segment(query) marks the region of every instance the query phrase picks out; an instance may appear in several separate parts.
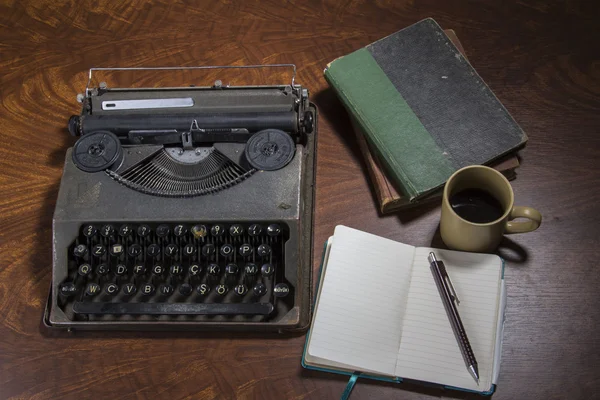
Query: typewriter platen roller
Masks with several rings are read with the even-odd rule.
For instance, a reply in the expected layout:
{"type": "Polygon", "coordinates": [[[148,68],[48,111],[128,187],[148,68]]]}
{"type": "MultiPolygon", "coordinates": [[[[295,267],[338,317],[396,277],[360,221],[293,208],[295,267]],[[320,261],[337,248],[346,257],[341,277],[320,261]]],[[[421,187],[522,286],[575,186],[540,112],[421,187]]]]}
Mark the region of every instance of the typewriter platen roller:
{"type": "Polygon", "coordinates": [[[226,86],[217,80],[211,87],[111,88],[103,84],[91,88],[92,72],[84,94],[77,97],[82,103],[82,114],[70,118],[67,129],[78,139],[67,155],[53,222],[53,282],[44,321],[50,327],[88,329],[183,329],[296,330],[306,328],[310,320],[313,198],[317,113],[306,89],[294,82],[295,69],[294,65],[272,65],[294,69],[294,76],[290,84],[251,86],[226,86]]]}

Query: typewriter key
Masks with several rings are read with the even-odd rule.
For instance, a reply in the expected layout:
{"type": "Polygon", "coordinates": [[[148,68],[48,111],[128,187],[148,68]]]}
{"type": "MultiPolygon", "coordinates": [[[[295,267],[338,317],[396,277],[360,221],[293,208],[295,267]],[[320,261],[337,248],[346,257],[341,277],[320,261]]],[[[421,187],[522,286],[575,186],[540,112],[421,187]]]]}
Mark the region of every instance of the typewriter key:
{"type": "Polygon", "coordinates": [[[208,265],[207,270],[209,275],[213,277],[218,277],[220,273],[220,268],[218,264],[217,264],[212,263],[208,265]]]}
{"type": "Polygon", "coordinates": [[[74,256],[79,257],[83,257],[87,254],[88,250],[86,246],[82,244],[80,244],[76,246],[73,251],[74,256]]]}
{"type": "Polygon", "coordinates": [[[205,225],[196,225],[192,227],[191,231],[193,235],[196,239],[204,238],[207,234],[207,229],[205,225]]]}
{"type": "Polygon", "coordinates": [[[73,148],[72,155],[73,161],[78,168],[86,172],[97,172],[121,165],[123,158],[123,151],[119,140],[116,135],[109,131],[95,131],[81,137],[75,144],[73,148]]]}
{"type": "Polygon", "coordinates": [[[101,276],[105,276],[106,275],[110,272],[110,268],[106,264],[102,263],[104,264],[99,264],[97,268],[96,269],[96,273],[101,276]]]}
{"type": "Polygon", "coordinates": [[[231,236],[239,236],[243,234],[243,229],[242,225],[238,224],[234,224],[230,226],[229,231],[231,236]]]}
{"type": "Polygon", "coordinates": [[[100,287],[97,283],[89,283],[86,288],[85,294],[89,296],[94,296],[99,293],[101,288],[100,287]]]}
{"type": "Polygon", "coordinates": [[[189,275],[192,277],[200,276],[198,275],[202,272],[202,268],[201,265],[197,264],[192,264],[189,268],[189,275]]]}
{"type": "Polygon", "coordinates": [[[239,296],[244,296],[248,291],[247,287],[241,283],[234,288],[235,293],[239,296]]]}
{"type": "Polygon", "coordinates": [[[163,224],[161,225],[160,225],[156,228],[156,232],[157,236],[162,238],[167,237],[170,231],[169,225],[163,224]]]}
{"type": "Polygon", "coordinates": [[[115,274],[118,276],[124,276],[126,273],[127,275],[127,266],[123,264],[117,264],[115,268],[115,274]]]}
{"type": "Polygon", "coordinates": [[[230,244],[225,244],[221,246],[220,250],[220,254],[224,257],[228,258],[229,257],[233,254],[234,250],[232,245],[230,244]]]}
{"type": "Polygon", "coordinates": [[[278,129],[265,129],[254,134],[248,141],[245,148],[245,155],[246,159],[251,166],[259,170],[271,171],[280,169],[287,165],[293,158],[295,151],[295,144],[290,135],[283,131],[278,129]]]}
{"type": "Polygon", "coordinates": [[[115,230],[113,226],[109,224],[105,224],[107,225],[103,225],[100,231],[100,232],[102,236],[107,238],[110,237],[114,234],[115,230]]]}
{"type": "Polygon", "coordinates": [[[290,290],[288,285],[284,283],[280,283],[276,284],[273,290],[275,296],[281,298],[285,297],[289,294],[290,290]]]}
{"type": "Polygon", "coordinates": [[[183,268],[178,264],[173,264],[170,268],[170,274],[174,276],[179,276],[183,274],[183,268]]]}
{"type": "Polygon", "coordinates": [[[196,247],[192,244],[186,244],[184,247],[183,251],[186,256],[191,256],[196,253],[196,247]]]}
{"type": "Polygon", "coordinates": [[[218,284],[216,288],[216,292],[220,295],[223,296],[228,293],[228,288],[227,286],[223,284],[218,284]]]}
{"type": "Polygon", "coordinates": [[[228,264],[225,269],[225,273],[227,278],[234,278],[237,276],[239,269],[237,265],[232,263],[230,264],[228,264]]]}
{"type": "Polygon", "coordinates": [[[281,229],[280,225],[276,224],[272,224],[267,227],[267,234],[270,236],[277,236],[281,233],[281,229]]]}
{"type": "Polygon", "coordinates": [[[253,252],[253,248],[250,244],[244,243],[238,247],[238,252],[241,256],[246,257],[252,254],[253,252]]]}
{"type": "Polygon", "coordinates": [[[184,236],[187,232],[187,228],[183,225],[176,225],[174,228],[174,234],[176,237],[180,237],[184,236]]]}
{"type": "Polygon", "coordinates": [[[119,235],[122,237],[128,237],[131,235],[132,231],[132,229],[130,225],[124,224],[126,225],[122,225],[119,229],[119,235]]]}
{"type": "Polygon", "coordinates": [[[119,243],[115,243],[110,246],[109,249],[110,254],[117,257],[124,253],[124,247],[123,245],[119,243]]]}
{"type": "Polygon", "coordinates": [[[166,255],[170,257],[174,257],[176,255],[178,251],[178,247],[174,244],[171,243],[166,246],[166,255]]]}
{"type": "Polygon", "coordinates": [[[209,244],[204,245],[201,250],[203,256],[207,257],[215,253],[215,248],[214,244],[209,243],[209,244]]]}
{"type": "Polygon", "coordinates": [[[253,276],[257,274],[258,272],[258,267],[253,263],[248,263],[247,265],[246,263],[245,269],[244,271],[247,276],[253,276]]]}
{"type": "Polygon", "coordinates": [[[261,283],[257,283],[253,288],[253,292],[255,296],[259,297],[264,295],[267,291],[267,289],[265,285],[261,283]]]}
{"type": "Polygon", "coordinates": [[[150,284],[144,284],[143,286],[142,284],[141,291],[143,295],[149,296],[155,293],[155,289],[154,285],[150,284]]]}
{"type": "Polygon", "coordinates": [[[109,295],[113,295],[117,293],[118,293],[119,289],[118,285],[117,285],[113,283],[109,283],[104,289],[105,293],[109,295]]]}
{"type": "Polygon", "coordinates": [[[221,236],[224,234],[225,230],[225,229],[224,225],[219,224],[215,224],[211,229],[211,235],[214,236],[221,236]]]}
{"type": "Polygon", "coordinates": [[[133,270],[135,275],[144,275],[146,271],[146,267],[145,266],[141,264],[138,264],[134,266],[133,270]]]}
{"type": "Polygon", "coordinates": [[[142,247],[138,244],[132,244],[128,249],[127,251],[129,256],[134,258],[139,256],[142,252],[142,247]]]}
{"type": "Polygon", "coordinates": [[[92,250],[92,254],[97,257],[102,257],[106,252],[106,250],[104,246],[100,244],[98,244],[94,246],[92,250]]]}
{"type": "Polygon", "coordinates": [[[174,290],[172,286],[168,284],[162,284],[159,289],[160,293],[165,296],[168,295],[172,294],[174,290]]]}
{"type": "Polygon", "coordinates": [[[140,225],[137,230],[137,234],[141,237],[145,237],[150,234],[151,230],[149,226],[147,225],[140,225]]]}
{"type": "Polygon", "coordinates": [[[84,236],[90,238],[88,237],[92,237],[97,233],[97,229],[93,226],[95,225],[87,225],[83,227],[82,231],[84,236]]]}
{"type": "Polygon", "coordinates": [[[72,282],[64,282],[66,283],[62,283],[59,287],[59,293],[64,296],[69,297],[75,295],[78,291],[78,289],[76,285],[72,282]]]}
{"type": "Polygon", "coordinates": [[[122,291],[125,295],[126,295],[130,296],[135,294],[137,291],[137,290],[136,286],[132,283],[127,283],[123,286],[122,291]]]}
{"type": "Polygon", "coordinates": [[[190,295],[192,293],[193,289],[191,285],[187,283],[182,283],[184,284],[180,285],[179,290],[180,294],[186,296],[190,295]]]}
{"type": "Polygon", "coordinates": [[[156,244],[150,244],[147,248],[146,250],[146,254],[150,257],[154,257],[155,258],[159,256],[161,251],[161,247],[156,244]]]}
{"type": "Polygon", "coordinates": [[[204,284],[201,284],[196,287],[196,291],[201,295],[206,295],[209,291],[210,293],[210,288],[207,284],[203,283],[204,284]]]}
{"type": "Polygon", "coordinates": [[[256,236],[260,235],[262,231],[262,227],[260,225],[256,224],[252,224],[248,229],[248,234],[253,237],[256,236]]]}
{"type": "Polygon", "coordinates": [[[266,263],[268,264],[263,264],[261,268],[261,273],[263,276],[268,277],[272,276],[274,271],[274,267],[270,264],[266,263]]]}
{"type": "Polygon", "coordinates": [[[269,245],[265,244],[262,244],[258,246],[257,252],[260,256],[265,257],[267,257],[270,253],[271,255],[271,248],[269,245]]]}

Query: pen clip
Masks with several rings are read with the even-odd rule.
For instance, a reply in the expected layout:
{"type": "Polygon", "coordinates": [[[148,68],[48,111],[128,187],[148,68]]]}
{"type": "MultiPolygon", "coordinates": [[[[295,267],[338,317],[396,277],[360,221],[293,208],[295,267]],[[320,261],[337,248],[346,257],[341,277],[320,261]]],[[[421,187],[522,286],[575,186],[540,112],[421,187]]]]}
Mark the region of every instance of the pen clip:
{"type": "Polygon", "coordinates": [[[443,262],[438,260],[433,252],[430,252],[428,259],[430,263],[435,264],[438,269],[442,279],[445,281],[447,286],[451,292],[449,294],[454,302],[455,299],[458,306],[460,302],[454,287],[443,262]]]}
{"type": "Polygon", "coordinates": [[[448,284],[448,286],[452,293],[451,294],[451,295],[454,301],[455,299],[458,306],[460,303],[460,301],[449,276],[444,267],[444,278],[448,284]]]}

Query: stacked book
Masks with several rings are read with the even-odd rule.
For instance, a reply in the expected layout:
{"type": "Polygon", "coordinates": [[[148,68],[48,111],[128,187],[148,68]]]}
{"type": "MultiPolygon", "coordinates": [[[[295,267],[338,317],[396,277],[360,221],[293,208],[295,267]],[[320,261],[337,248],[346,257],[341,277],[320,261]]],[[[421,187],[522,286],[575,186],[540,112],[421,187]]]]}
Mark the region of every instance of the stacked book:
{"type": "Polygon", "coordinates": [[[350,116],[378,198],[380,211],[385,213],[440,198],[443,185],[453,172],[467,165],[488,165],[502,172],[509,179],[514,179],[519,162],[515,153],[526,145],[527,136],[466,59],[460,43],[453,31],[443,31],[433,19],[426,19],[332,62],[326,68],[325,77],[345,106],[350,116]]]}

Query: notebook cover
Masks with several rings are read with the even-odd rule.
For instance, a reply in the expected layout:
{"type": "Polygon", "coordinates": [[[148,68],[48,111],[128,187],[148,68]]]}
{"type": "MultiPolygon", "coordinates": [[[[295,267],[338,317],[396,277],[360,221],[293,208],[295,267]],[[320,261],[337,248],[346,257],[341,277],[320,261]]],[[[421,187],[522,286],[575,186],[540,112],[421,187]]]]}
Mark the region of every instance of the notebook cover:
{"type": "Polygon", "coordinates": [[[325,77],[350,113],[357,121],[371,147],[391,178],[408,197],[410,201],[414,201],[440,187],[454,171],[467,165],[486,164],[525,145],[527,136],[457,48],[434,20],[428,18],[330,63],[325,71],[325,77]]]}
{"type": "MultiPolygon", "coordinates": [[[[504,280],[504,271],[505,263],[502,258],[502,276],[501,276],[503,288],[501,292],[501,300],[500,309],[503,314],[500,330],[500,337],[496,339],[501,342],[497,349],[497,355],[495,358],[495,368],[497,368],[493,380],[497,380],[497,375],[499,371],[504,321],[504,316],[506,301],[506,296],[504,280]]],[[[346,371],[329,368],[307,365],[305,359],[308,347],[309,329],[306,334],[305,344],[302,355],[301,364],[303,368],[312,370],[351,376],[355,373],[346,371]]],[[[457,387],[429,383],[410,380],[410,382],[419,383],[426,385],[431,385],[448,389],[476,393],[485,396],[491,396],[495,391],[497,386],[494,382],[489,391],[479,392],[457,387]]],[[[312,314],[313,318],[315,317],[315,310],[320,281],[328,242],[326,241],[324,245],[319,269],[315,291],[312,314]]],[[[362,378],[395,383],[402,383],[405,379],[398,377],[395,378],[370,375],[360,373],[359,377],[362,378]]]]}
{"type": "MultiPolygon", "coordinates": [[[[442,194],[442,190],[437,190],[428,196],[424,197],[417,202],[410,202],[408,197],[397,188],[393,181],[387,178],[383,169],[375,154],[371,151],[362,131],[357,125],[355,119],[352,117],[352,123],[359,147],[364,158],[371,182],[377,198],[379,211],[384,214],[421,204],[426,202],[429,203],[440,199],[442,194]]],[[[516,178],[515,169],[519,167],[520,163],[515,155],[510,155],[502,159],[494,162],[489,165],[503,173],[507,179],[512,180],[516,178]]],[[[452,29],[443,30],[449,38],[462,54],[466,57],[464,50],[458,38],[452,29]]]]}

